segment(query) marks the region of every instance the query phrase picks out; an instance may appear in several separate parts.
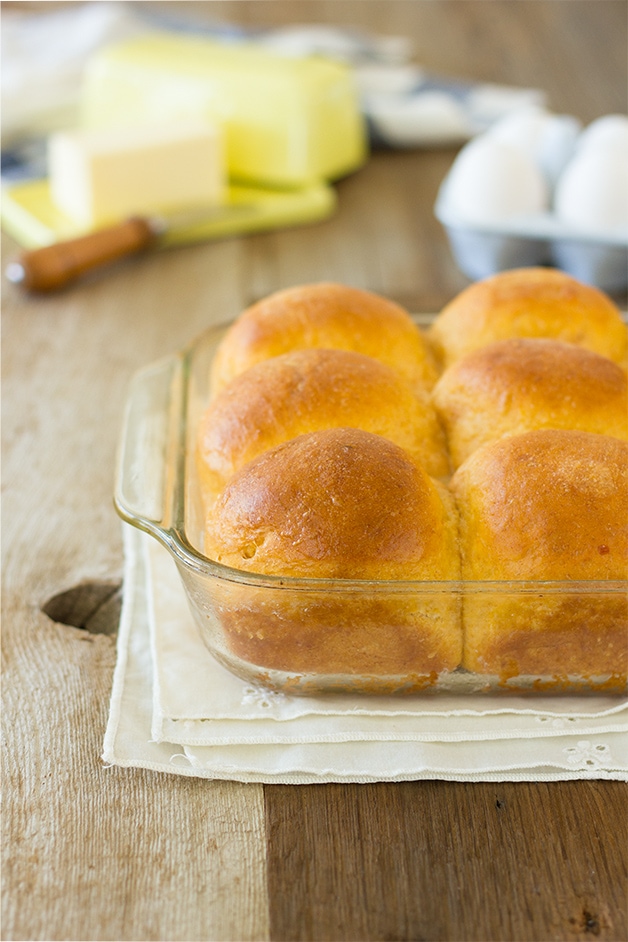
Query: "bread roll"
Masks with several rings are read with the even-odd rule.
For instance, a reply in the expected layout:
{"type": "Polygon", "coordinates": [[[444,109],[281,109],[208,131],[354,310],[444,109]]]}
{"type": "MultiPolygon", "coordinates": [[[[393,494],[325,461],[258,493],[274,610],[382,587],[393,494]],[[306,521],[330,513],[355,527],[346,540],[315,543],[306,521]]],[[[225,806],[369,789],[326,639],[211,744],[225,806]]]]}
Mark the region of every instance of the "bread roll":
{"type": "Polygon", "coordinates": [[[225,582],[219,586],[221,621],[233,655],[269,669],[300,673],[366,675],[424,678],[457,667],[462,653],[458,602],[452,593],[436,593],[421,600],[411,588],[398,592],[365,584],[332,591],[315,583],[308,589],[291,588],[290,579],[297,576],[318,580],[447,580],[459,577],[456,516],[451,496],[396,444],[363,430],[342,428],[304,434],[265,452],[234,475],[208,516],[204,549],[208,557],[235,569],[281,577],[281,587],[259,590],[225,582]]]}
{"type": "Polygon", "coordinates": [[[428,331],[428,339],[444,369],[463,356],[494,341],[517,337],[555,338],[582,346],[624,365],[628,354],[628,336],[626,327],[615,304],[599,289],[582,283],[559,270],[540,268],[524,268],[504,272],[472,284],[455,297],[441,312],[428,331]]]}
{"type": "Polygon", "coordinates": [[[456,468],[477,448],[504,435],[546,428],[583,430],[628,439],[628,375],[620,366],[607,358],[578,346],[555,340],[525,338],[498,341],[463,357],[446,370],[434,389],[433,400],[447,434],[452,464],[456,468]]]}
{"type": "Polygon", "coordinates": [[[463,604],[464,648],[463,665],[470,670],[508,678],[520,675],[575,676],[589,678],[612,674],[624,684],[627,669],[628,595],[578,590],[577,580],[625,580],[628,576],[628,443],[614,438],[580,431],[542,430],[505,438],[479,448],[455,473],[450,484],[459,509],[463,580],[538,580],[540,584],[527,595],[505,585],[498,594],[477,592],[468,586],[463,604]],[[547,580],[565,580],[568,586],[561,592],[543,586],[547,580]]]}
{"type": "Polygon", "coordinates": [[[244,311],[231,327],[223,339],[213,364],[212,391],[217,392],[236,376],[258,362],[283,353],[310,348],[330,348],[350,350],[372,356],[394,369],[415,387],[431,388],[436,378],[435,363],[420,331],[403,308],[389,300],[367,291],[332,283],[321,283],[291,288],[273,294],[244,311]]]}
{"type": "Polygon", "coordinates": [[[392,369],[371,357],[345,350],[310,349],[281,355],[262,362],[239,375],[212,400],[201,421],[198,441],[199,475],[206,502],[210,503],[239,468],[266,450],[303,433],[342,426],[359,428],[384,436],[407,450],[434,477],[448,475],[449,463],[443,432],[427,393],[416,392],[392,369]]]}

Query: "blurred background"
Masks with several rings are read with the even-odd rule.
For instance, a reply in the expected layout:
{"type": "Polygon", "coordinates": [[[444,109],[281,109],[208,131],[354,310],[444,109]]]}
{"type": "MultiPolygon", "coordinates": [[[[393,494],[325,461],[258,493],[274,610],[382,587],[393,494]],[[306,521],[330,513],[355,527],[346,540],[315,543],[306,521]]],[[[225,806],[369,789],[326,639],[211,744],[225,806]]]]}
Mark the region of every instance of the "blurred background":
{"type": "Polygon", "coordinates": [[[386,293],[412,308],[435,309],[469,280],[522,264],[555,264],[621,298],[626,294],[628,230],[627,5],[623,0],[218,0],[193,2],[2,3],[2,131],[3,229],[23,248],[33,248],[81,234],[135,214],[166,213],[168,233],[161,244],[178,246],[237,239],[247,302],[286,284],[324,279],[342,281],[386,293]],[[174,173],[164,155],[164,143],[144,134],[143,127],[178,135],[179,163],[174,173]],[[199,123],[208,125],[216,140],[198,145],[199,123]],[[169,219],[170,210],[201,210],[197,217],[169,219]],[[131,153],[144,163],[139,182],[133,176],[131,153]]]}

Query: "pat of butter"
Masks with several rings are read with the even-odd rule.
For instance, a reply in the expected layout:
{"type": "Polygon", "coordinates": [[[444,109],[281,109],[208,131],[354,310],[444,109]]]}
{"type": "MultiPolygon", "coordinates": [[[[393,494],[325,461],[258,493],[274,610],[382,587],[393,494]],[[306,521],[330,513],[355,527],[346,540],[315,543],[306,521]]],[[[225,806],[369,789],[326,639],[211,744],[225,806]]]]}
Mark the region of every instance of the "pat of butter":
{"type": "Polygon", "coordinates": [[[247,43],[227,44],[201,37],[162,33],[139,37],[101,49],[88,63],[81,92],[82,117],[86,127],[135,126],[140,123],[195,117],[217,122],[224,129],[227,169],[230,178],[269,187],[300,187],[322,180],[332,180],[359,167],[366,160],[366,130],[353,73],[350,67],[318,57],[296,58],[281,56],[247,43]]]}
{"type": "Polygon", "coordinates": [[[51,197],[58,209],[80,225],[92,228],[135,215],[165,212],[200,206],[213,206],[222,202],[225,191],[225,174],[223,148],[220,132],[206,122],[196,121],[94,131],[59,132],[51,136],[48,143],[48,163],[51,197]]]}

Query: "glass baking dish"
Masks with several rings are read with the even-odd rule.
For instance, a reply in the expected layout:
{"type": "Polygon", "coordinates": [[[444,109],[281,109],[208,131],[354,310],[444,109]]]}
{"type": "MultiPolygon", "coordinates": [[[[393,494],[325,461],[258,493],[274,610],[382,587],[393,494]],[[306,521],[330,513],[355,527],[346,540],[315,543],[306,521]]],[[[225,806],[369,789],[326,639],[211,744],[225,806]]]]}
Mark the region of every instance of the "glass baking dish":
{"type": "MultiPolygon", "coordinates": [[[[625,656],[628,633],[628,581],[499,582],[338,580],[268,576],[236,570],[203,556],[204,512],[196,473],[195,444],[198,424],[209,399],[210,366],[217,347],[229,325],[208,329],[186,348],[142,369],[132,380],[120,443],[115,490],[115,506],[122,519],[153,536],[168,550],[178,569],[194,619],[212,655],[238,677],[287,693],[302,695],[347,692],[379,695],[440,693],[594,694],[624,695],[627,690],[625,656]],[[497,674],[478,674],[459,667],[446,671],[433,670],[420,643],[421,626],[440,620],[461,620],[463,632],[466,617],[504,627],[525,646],[526,627],[533,622],[541,631],[530,634],[533,644],[543,649],[548,668],[541,673],[520,673],[506,656],[497,674]],[[573,672],[582,646],[583,626],[587,626],[585,660],[600,658],[607,667],[603,673],[573,672]]],[[[428,326],[431,315],[415,316],[418,326],[428,326]]]]}

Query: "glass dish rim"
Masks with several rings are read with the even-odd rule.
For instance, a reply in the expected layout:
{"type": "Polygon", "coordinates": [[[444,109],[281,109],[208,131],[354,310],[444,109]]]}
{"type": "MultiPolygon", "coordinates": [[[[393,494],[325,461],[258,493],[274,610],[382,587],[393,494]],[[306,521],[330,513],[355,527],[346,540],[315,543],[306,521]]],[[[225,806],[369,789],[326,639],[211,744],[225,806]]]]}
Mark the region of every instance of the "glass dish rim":
{"type": "Polygon", "coordinates": [[[405,580],[384,580],[281,576],[237,569],[204,557],[188,542],[177,527],[164,528],[145,518],[129,514],[118,506],[118,512],[125,521],[155,538],[167,549],[176,560],[198,574],[220,581],[265,588],[306,592],[326,592],[345,593],[365,592],[410,594],[423,593],[436,595],[444,593],[459,594],[547,595],[628,594],[628,579],[596,580],[405,580]]]}

